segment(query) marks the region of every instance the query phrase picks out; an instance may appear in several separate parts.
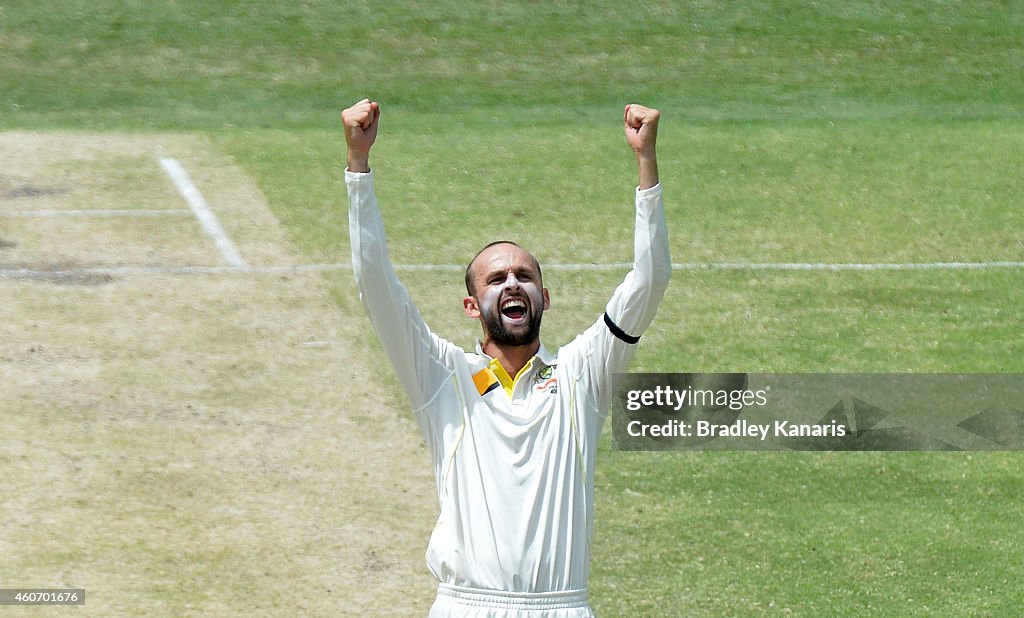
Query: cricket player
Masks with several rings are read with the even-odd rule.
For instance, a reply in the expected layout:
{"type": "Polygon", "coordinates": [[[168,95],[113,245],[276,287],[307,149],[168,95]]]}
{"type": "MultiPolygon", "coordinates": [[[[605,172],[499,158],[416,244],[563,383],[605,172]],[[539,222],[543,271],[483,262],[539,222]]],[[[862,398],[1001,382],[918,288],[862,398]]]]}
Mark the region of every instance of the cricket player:
{"type": "MultiPolygon", "coordinates": [[[[482,339],[469,351],[431,332],[392,269],[368,157],[377,136],[381,112],[379,103],[365,99],[341,112],[347,145],[347,183],[353,270],[363,304],[409,400],[429,451],[441,510],[426,552],[427,565],[440,584],[429,617],[574,618],[593,616],[587,593],[594,514],[594,469],[599,436],[610,406],[616,372],[624,371],[644,330],[651,322],[669,281],[671,267],[655,147],[660,112],[635,104],[624,108],[625,135],[638,163],[639,184],[635,192],[634,265],[592,326],[553,354],[540,341],[540,325],[550,301],[538,261],[525,249],[507,240],[486,245],[470,262],[465,275],[467,294],[463,301],[465,315],[482,323],[482,339]]],[[[493,205],[497,228],[500,224],[501,205],[493,205]]]]}

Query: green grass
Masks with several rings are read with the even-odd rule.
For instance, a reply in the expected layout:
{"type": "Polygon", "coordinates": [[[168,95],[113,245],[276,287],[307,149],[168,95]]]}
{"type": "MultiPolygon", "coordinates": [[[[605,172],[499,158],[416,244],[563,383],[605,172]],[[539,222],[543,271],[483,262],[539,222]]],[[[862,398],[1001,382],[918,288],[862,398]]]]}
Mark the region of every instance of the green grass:
{"type": "Polygon", "coordinates": [[[1014,615],[1024,596],[1012,583],[1019,575],[1020,561],[995,558],[1020,553],[1019,519],[1023,513],[1013,497],[1019,490],[1019,457],[1011,454],[964,454],[909,453],[898,456],[875,453],[779,454],[758,457],[735,454],[629,453],[608,453],[598,475],[600,544],[592,578],[604,586],[595,608],[605,615],[695,615],[706,616],[797,615],[908,615],[1014,615]]]}
{"type": "Polygon", "coordinates": [[[629,4],[607,1],[374,3],[313,0],[292,3],[111,0],[100,3],[71,0],[53,6],[17,0],[6,3],[0,18],[0,105],[6,124],[124,126],[189,128],[321,126],[340,104],[368,93],[397,107],[445,115],[470,109],[500,114],[535,107],[537,116],[577,116],[601,104],[618,105],[633,97],[680,111],[679,116],[706,121],[736,122],[858,117],[881,118],[1017,118],[1024,100],[1024,83],[1018,78],[1024,65],[1024,13],[1019,2],[924,1],[880,4],[829,0],[809,5],[782,1],[727,3],[653,1],[629,4]]]}
{"type": "MultiPolygon", "coordinates": [[[[1019,169],[1024,135],[1012,121],[951,124],[863,121],[828,127],[710,127],[686,125],[668,109],[659,145],[666,180],[673,259],[678,262],[880,262],[1001,260],[1024,256],[1024,215],[1015,205],[1024,189],[1019,169]]],[[[397,263],[464,263],[490,236],[507,235],[533,248],[544,262],[628,262],[632,244],[621,240],[632,224],[631,190],[636,178],[633,161],[620,135],[618,107],[608,107],[601,122],[574,120],[557,127],[548,122],[515,126],[451,126],[442,137],[417,114],[384,109],[380,139],[372,161],[397,263]],[[447,243],[419,242],[443,235],[447,243]]],[[[295,178],[296,182],[265,182],[265,188],[283,221],[303,233],[297,240],[310,254],[347,258],[346,240],[335,232],[343,208],[341,174],[344,146],[338,133],[321,130],[225,135],[226,146],[261,178],[295,178]]]]}
{"type": "MultiPolygon", "coordinates": [[[[338,108],[365,95],[380,99],[385,113],[373,160],[394,259],[403,263],[462,263],[488,239],[508,236],[534,249],[543,263],[628,261],[633,169],[618,123],[623,103],[637,99],[666,112],[659,144],[675,262],[898,262],[1024,260],[1024,180],[1024,5],[1020,2],[640,2],[453,2],[371,4],[359,2],[61,2],[58,7],[18,0],[0,6],[0,128],[205,131],[253,175],[296,244],[312,262],[348,260],[338,108]]],[[[592,582],[594,604],[601,615],[1014,615],[1022,604],[1020,457],[1015,454],[666,454],[614,452],[606,441],[599,466],[597,531],[592,582]]],[[[1024,271],[1002,270],[837,272],[679,271],[633,368],[666,371],[774,371],[1021,372],[1024,271]]],[[[622,273],[570,273],[546,272],[555,305],[545,321],[546,339],[561,344],[594,319],[622,273]]],[[[478,328],[459,314],[459,276],[442,273],[404,277],[435,330],[468,346],[478,328]]],[[[333,289],[341,311],[363,320],[349,279],[339,276],[333,289]]],[[[359,343],[378,366],[385,363],[369,336],[359,343]]]]}

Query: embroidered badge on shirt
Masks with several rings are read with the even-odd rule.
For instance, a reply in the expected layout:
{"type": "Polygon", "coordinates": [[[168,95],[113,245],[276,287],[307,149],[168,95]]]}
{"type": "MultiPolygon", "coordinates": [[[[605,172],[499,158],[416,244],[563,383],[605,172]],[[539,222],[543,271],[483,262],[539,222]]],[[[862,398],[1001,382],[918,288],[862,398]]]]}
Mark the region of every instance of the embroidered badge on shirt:
{"type": "Polygon", "coordinates": [[[547,392],[551,394],[557,394],[558,390],[557,378],[553,377],[553,368],[548,366],[541,369],[534,378],[534,389],[538,392],[547,392]]]}

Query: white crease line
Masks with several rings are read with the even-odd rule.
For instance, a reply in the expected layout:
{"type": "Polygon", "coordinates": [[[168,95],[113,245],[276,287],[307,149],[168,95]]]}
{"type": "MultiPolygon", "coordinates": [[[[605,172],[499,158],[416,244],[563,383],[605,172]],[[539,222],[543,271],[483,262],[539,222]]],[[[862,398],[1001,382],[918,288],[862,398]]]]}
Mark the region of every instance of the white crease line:
{"type": "MultiPolygon", "coordinates": [[[[346,263],[255,266],[178,266],[100,267],[65,269],[0,268],[0,279],[41,279],[93,275],[121,276],[172,275],[263,274],[290,274],[312,272],[351,271],[351,265],[346,263]]],[[[673,263],[673,270],[801,270],[849,271],[910,270],[1005,269],[1024,268],[1024,261],[994,261],[990,262],[872,263],[673,263]]],[[[544,269],[562,271],[620,271],[632,267],[627,263],[606,264],[547,264],[544,269]]],[[[396,271],[443,272],[463,272],[466,266],[456,265],[407,264],[394,266],[396,271]]]]}
{"type": "Polygon", "coordinates": [[[207,204],[201,193],[197,189],[186,171],[176,159],[164,157],[159,159],[161,166],[172,180],[205,231],[213,240],[226,263],[232,267],[240,269],[247,269],[248,265],[242,258],[234,244],[225,232],[216,216],[207,204]]]}
{"type": "Polygon", "coordinates": [[[192,211],[183,209],[152,209],[148,210],[142,209],[137,210],[125,209],[89,209],[85,210],[28,210],[0,211],[0,217],[38,218],[59,217],[142,217],[176,215],[191,215],[192,211]]]}

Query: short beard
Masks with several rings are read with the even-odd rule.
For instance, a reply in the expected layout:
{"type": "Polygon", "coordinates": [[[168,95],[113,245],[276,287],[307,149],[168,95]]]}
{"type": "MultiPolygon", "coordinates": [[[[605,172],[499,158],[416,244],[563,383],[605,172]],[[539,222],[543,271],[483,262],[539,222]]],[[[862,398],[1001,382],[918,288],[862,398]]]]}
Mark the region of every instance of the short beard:
{"type": "Polygon", "coordinates": [[[483,322],[490,340],[499,344],[511,346],[524,346],[536,342],[539,337],[541,323],[543,312],[531,313],[526,330],[520,333],[514,333],[508,330],[499,311],[485,313],[483,322]]]}

